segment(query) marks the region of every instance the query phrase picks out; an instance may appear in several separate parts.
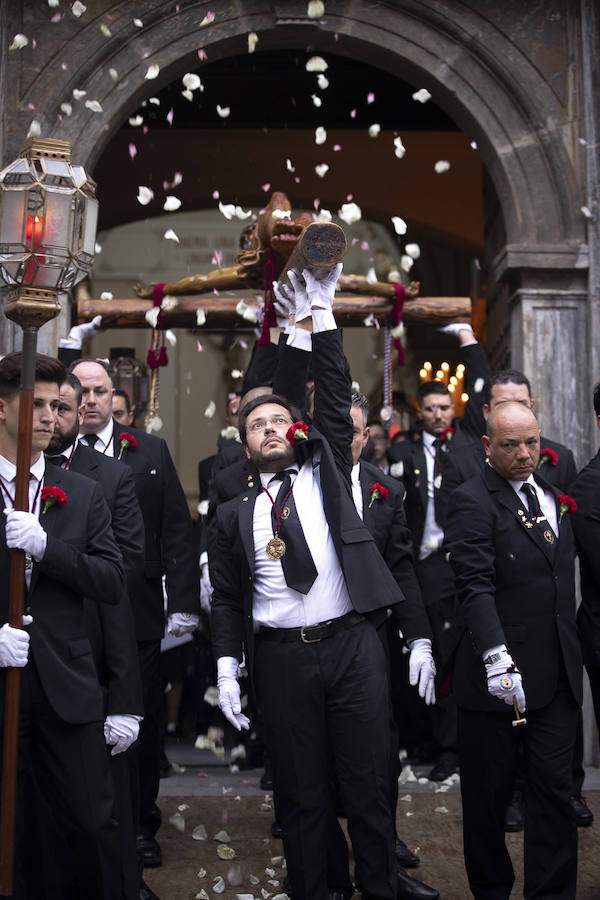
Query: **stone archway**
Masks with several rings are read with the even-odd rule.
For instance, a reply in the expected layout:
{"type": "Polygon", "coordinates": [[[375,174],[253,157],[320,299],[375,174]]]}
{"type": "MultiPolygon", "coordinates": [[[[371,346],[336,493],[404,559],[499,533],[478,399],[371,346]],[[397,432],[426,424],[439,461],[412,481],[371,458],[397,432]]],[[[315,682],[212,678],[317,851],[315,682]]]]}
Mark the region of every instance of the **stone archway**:
{"type": "Polygon", "coordinates": [[[78,150],[78,159],[92,171],[107,140],[140,103],[158,88],[198,65],[198,51],[202,46],[211,60],[247,52],[247,33],[256,32],[261,48],[310,46],[315,52],[331,50],[368,62],[431,91],[436,100],[477,143],[501,205],[503,225],[489,242],[490,261],[496,281],[503,282],[511,308],[511,353],[514,364],[527,370],[532,377],[545,430],[573,444],[583,460],[586,449],[586,385],[578,384],[574,371],[576,348],[586,346],[586,257],[580,151],[576,140],[581,112],[571,86],[577,76],[570,58],[577,57],[580,21],[571,0],[554,0],[526,16],[488,0],[441,5],[434,0],[404,0],[373,5],[350,0],[329,0],[323,21],[309,20],[305,0],[251,0],[241,3],[216,4],[214,21],[200,27],[211,7],[205,2],[192,2],[178,10],[170,5],[129,0],[105,5],[101,14],[92,9],[78,20],[67,14],[56,25],[40,25],[26,9],[8,13],[8,31],[38,28],[36,68],[20,68],[21,60],[11,54],[4,79],[21,91],[4,138],[5,159],[15,154],[34,113],[44,134],[69,140],[78,150]],[[96,114],[71,98],[75,88],[101,104],[103,112],[96,114]],[[569,353],[556,353],[555,341],[569,334],[569,353]],[[143,80],[149,65],[157,64],[161,70],[155,82],[143,80]],[[72,115],[60,115],[60,104],[72,102],[72,115]],[[574,413],[580,425],[576,435],[570,431],[574,413]],[[141,29],[134,24],[134,17],[144,22],[141,29]]]}

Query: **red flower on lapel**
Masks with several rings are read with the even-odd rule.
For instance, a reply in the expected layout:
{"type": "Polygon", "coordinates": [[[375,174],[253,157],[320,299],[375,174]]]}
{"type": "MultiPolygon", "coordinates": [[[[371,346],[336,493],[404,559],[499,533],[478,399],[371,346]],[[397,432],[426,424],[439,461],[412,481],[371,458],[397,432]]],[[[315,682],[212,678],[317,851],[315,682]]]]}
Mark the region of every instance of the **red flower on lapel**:
{"type": "Polygon", "coordinates": [[[299,421],[291,425],[286,434],[286,438],[293,447],[299,442],[308,439],[309,426],[303,421],[299,421]]]}
{"type": "Polygon", "coordinates": [[[577,510],[578,506],[575,500],[567,494],[558,495],[559,509],[559,524],[565,513],[573,514],[577,510]]]}
{"type": "Polygon", "coordinates": [[[555,451],[550,448],[545,448],[541,450],[539,463],[537,464],[539,469],[545,462],[549,462],[552,466],[556,466],[558,462],[558,455],[555,451]]]}
{"type": "Polygon", "coordinates": [[[449,427],[445,429],[445,430],[441,435],[443,442],[447,442],[451,440],[454,434],[455,430],[453,427],[449,427]]]}
{"type": "Polygon", "coordinates": [[[67,503],[67,495],[63,490],[55,486],[49,486],[43,488],[41,492],[41,502],[43,503],[42,514],[46,514],[49,508],[54,505],[63,506],[67,503]]]}
{"type": "Polygon", "coordinates": [[[137,441],[135,437],[131,434],[127,432],[122,432],[120,436],[119,441],[120,451],[118,456],[118,460],[120,460],[123,454],[127,449],[134,450],[137,448],[137,441]]]}
{"type": "Polygon", "coordinates": [[[379,483],[375,483],[370,487],[371,499],[369,505],[369,509],[375,500],[380,500],[387,501],[389,494],[388,489],[384,486],[379,483]]]}

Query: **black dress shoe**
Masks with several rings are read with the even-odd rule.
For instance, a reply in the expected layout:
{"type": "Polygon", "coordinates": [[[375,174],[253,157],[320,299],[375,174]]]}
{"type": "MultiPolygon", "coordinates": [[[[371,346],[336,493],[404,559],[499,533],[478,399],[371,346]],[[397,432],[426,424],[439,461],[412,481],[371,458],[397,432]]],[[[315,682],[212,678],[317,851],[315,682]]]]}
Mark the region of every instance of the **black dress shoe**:
{"type": "Polygon", "coordinates": [[[515,791],[511,800],[507,808],[505,819],[505,832],[515,833],[523,831],[524,824],[523,807],[523,800],[521,791],[515,791]]]}
{"type": "Polygon", "coordinates": [[[452,775],[459,771],[458,761],[456,755],[449,753],[441,755],[426,777],[431,781],[440,782],[445,780],[452,775]]]}
{"type": "Polygon", "coordinates": [[[282,839],[283,835],[283,830],[281,825],[276,819],[271,825],[270,829],[272,837],[278,839],[282,839]]]}
{"type": "Polygon", "coordinates": [[[419,866],[420,860],[418,856],[411,851],[403,841],[396,837],[395,848],[395,854],[397,862],[402,868],[415,868],[419,866]]]}
{"type": "Polygon", "coordinates": [[[439,892],[435,889],[420,881],[411,877],[401,868],[397,871],[397,900],[439,900],[440,896],[439,892]]]}
{"type": "Polygon", "coordinates": [[[594,820],[594,815],[587,805],[581,794],[570,798],[573,809],[575,813],[576,821],[578,827],[586,827],[591,826],[594,820]]]}
{"type": "Polygon", "coordinates": [[[160,900],[157,894],[151,890],[147,884],[142,880],[140,891],[140,900],[160,900]]]}
{"type": "Polygon", "coordinates": [[[160,847],[156,840],[152,837],[142,835],[138,835],[136,843],[138,855],[142,862],[144,867],[160,867],[162,864],[162,856],[160,847]]]}

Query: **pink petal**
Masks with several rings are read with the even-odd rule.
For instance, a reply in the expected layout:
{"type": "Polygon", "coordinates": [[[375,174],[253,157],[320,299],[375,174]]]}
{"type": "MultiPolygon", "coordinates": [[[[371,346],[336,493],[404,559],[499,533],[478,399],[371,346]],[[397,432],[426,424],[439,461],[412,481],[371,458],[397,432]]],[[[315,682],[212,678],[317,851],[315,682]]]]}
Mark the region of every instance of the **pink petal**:
{"type": "Polygon", "coordinates": [[[172,125],[173,117],[174,115],[173,108],[171,108],[168,113],[166,117],[167,120],[170,126],[172,125]]]}
{"type": "MultiPolygon", "coordinates": [[[[199,340],[197,340],[197,351],[202,353],[203,349],[202,345],[199,340]]],[[[206,773],[199,773],[198,772],[197,777],[206,777],[206,773]]]]}
{"type": "Polygon", "coordinates": [[[374,102],[375,98],[375,94],[372,92],[370,92],[367,96],[367,103],[369,104],[374,102]]]}
{"type": "Polygon", "coordinates": [[[200,48],[197,52],[198,52],[198,56],[200,60],[204,61],[208,58],[206,53],[204,49],[200,48]]]}
{"type": "Polygon", "coordinates": [[[320,205],[320,198],[315,198],[313,202],[314,202],[314,207],[315,211],[317,211],[320,205]]]}
{"type": "Polygon", "coordinates": [[[134,159],[137,153],[137,148],[135,144],[130,142],[128,146],[129,154],[132,160],[134,159]]]}
{"type": "Polygon", "coordinates": [[[147,125],[143,125],[142,130],[143,134],[147,134],[149,129],[147,125]]]}
{"type": "Polygon", "coordinates": [[[58,12],[54,14],[54,16],[50,19],[51,23],[57,23],[61,21],[62,16],[60,12],[58,12]]]}
{"type": "Polygon", "coordinates": [[[66,71],[68,67],[68,65],[66,62],[62,62],[61,65],[61,69],[64,71],[66,71]]]}
{"type": "Polygon", "coordinates": [[[366,251],[370,249],[369,244],[367,241],[362,241],[361,244],[361,249],[364,251],[366,251]]]}
{"type": "Polygon", "coordinates": [[[351,118],[355,118],[356,116],[357,111],[358,110],[355,109],[351,110],[350,115],[351,118]]]}
{"type": "Polygon", "coordinates": [[[297,176],[295,176],[294,180],[298,185],[300,182],[300,178],[297,176]]]}
{"type": "Polygon", "coordinates": [[[218,190],[214,190],[212,194],[212,198],[216,200],[220,198],[219,197],[220,195],[218,190]]]}
{"type": "Polygon", "coordinates": [[[342,150],[342,146],[338,144],[336,144],[333,146],[333,150],[337,152],[342,150]]]}
{"type": "Polygon", "coordinates": [[[269,191],[271,185],[269,184],[271,183],[268,183],[261,185],[262,190],[266,192],[269,191]]]}

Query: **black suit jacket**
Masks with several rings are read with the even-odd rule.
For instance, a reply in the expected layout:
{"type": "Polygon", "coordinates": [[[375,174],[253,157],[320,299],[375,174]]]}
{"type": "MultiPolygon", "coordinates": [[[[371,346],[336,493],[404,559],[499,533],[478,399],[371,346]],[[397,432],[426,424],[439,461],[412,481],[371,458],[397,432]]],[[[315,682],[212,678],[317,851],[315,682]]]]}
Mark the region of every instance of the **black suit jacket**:
{"type": "Polygon", "coordinates": [[[403,502],[403,491],[398,482],[383,473],[379,467],[361,460],[359,474],[363,506],[363,522],[372,534],[379,552],[401,589],[405,599],[391,607],[395,620],[406,641],[418,638],[432,638],[429,621],[422,602],[421,593],[413,568],[412,538],[407,525],[403,502]],[[388,489],[388,498],[371,501],[372,497],[370,489],[377,482],[388,489]]]}
{"type": "MultiPolygon", "coordinates": [[[[477,442],[450,452],[445,462],[439,498],[439,504],[442,510],[442,526],[445,521],[451,493],[461,484],[480,472],[484,466],[486,457],[481,438],[477,442]]],[[[577,470],[572,452],[564,445],[554,442],[542,436],[540,445],[542,450],[548,448],[554,451],[559,458],[555,466],[549,461],[543,462],[539,468],[539,472],[546,481],[561,491],[565,491],[575,478],[577,470]]]]}
{"type": "MultiPolygon", "coordinates": [[[[488,694],[482,653],[495,646],[505,644],[522,674],[528,710],[540,709],[551,701],[556,690],[562,659],[574,699],[579,704],[582,699],[582,663],[575,618],[574,543],[569,514],[562,517],[559,527],[559,536],[552,545],[545,540],[539,528],[528,528],[519,513],[527,511],[510,484],[488,465],[483,470],[455,491],[448,512],[445,534],[445,544],[455,576],[455,586],[465,628],[456,654],[453,678],[453,690],[457,704],[471,709],[502,711],[506,705],[488,694]]],[[[557,492],[536,474],[535,480],[557,497],[557,492]]]]}
{"type": "Polygon", "coordinates": [[[578,509],[571,517],[580,563],[582,601],[578,611],[578,623],[585,664],[592,666],[600,666],[600,451],[581,471],[569,489],[569,493],[578,504],[578,509]]]}
{"type": "MultiPolygon", "coordinates": [[[[47,464],[44,486],[57,486],[65,492],[67,499],[65,506],[53,505],[44,513],[40,511],[40,523],[48,535],[46,550],[42,559],[34,563],[25,603],[26,612],[33,616],[33,622],[28,628],[30,635],[30,653],[51,706],[60,718],[73,725],[102,720],[104,716],[104,702],[95,666],[84,613],[83,596],[97,603],[117,604],[125,589],[125,577],[121,556],[110,527],[110,514],[99,485],[80,475],[47,464]]],[[[10,554],[6,546],[5,517],[0,516],[0,577],[5,588],[0,594],[0,620],[7,621],[10,554]]]]}
{"type": "MultiPolygon", "coordinates": [[[[133,618],[129,597],[126,591],[114,606],[95,603],[86,598],[84,605],[88,629],[100,682],[105,692],[106,714],[131,714],[143,716],[143,697],[133,618]]],[[[122,554],[128,584],[143,574],[144,556],[144,526],[131,472],[124,463],[103,455],[79,443],[72,456],[69,470],[86,476],[100,484],[111,515],[111,527],[117,544],[122,554]]]]}
{"type": "Polygon", "coordinates": [[[428,499],[427,486],[427,468],[423,437],[416,441],[406,441],[393,445],[390,449],[390,454],[393,458],[394,471],[398,471],[398,464],[400,464],[400,474],[395,476],[404,487],[405,492],[404,503],[407,521],[412,536],[414,558],[418,559],[421,544],[425,525],[428,499]]]}
{"type": "MultiPolygon", "coordinates": [[[[328,431],[328,440],[315,428],[311,428],[308,440],[299,442],[295,449],[299,466],[309,459],[319,464],[324,510],[352,604],[361,613],[377,613],[383,618],[385,609],[402,600],[403,595],[377,550],[372,536],[358,515],[352,498],[350,474],[352,466],[350,447],[352,436],[352,421],[350,417],[350,378],[342,347],[340,332],[336,330],[313,335],[313,360],[316,387],[315,421],[328,431]]],[[[260,479],[257,472],[253,488],[217,508],[218,534],[216,557],[213,563],[212,639],[215,657],[232,656],[241,659],[242,643],[246,648],[246,657],[251,667],[253,659],[253,638],[252,615],[254,567],[253,516],[255,500],[260,490],[260,479]]]]}
{"type": "Polygon", "coordinates": [[[162,575],[166,575],[169,614],[176,612],[191,612],[199,615],[199,567],[198,550],[186,499],[165,440],[129,426],[125,427],[114,420],[114,454],[117,459],[120,451],[120,436],[122,432],[131,433],[136,439],[137,447],[124,450],[121,459],[131,470],[144,523],[145,535],[145,561],[143,573],[129,581],[129,591],[138,641],[160,640],[164,632],[164,617],[162,575]]]}

